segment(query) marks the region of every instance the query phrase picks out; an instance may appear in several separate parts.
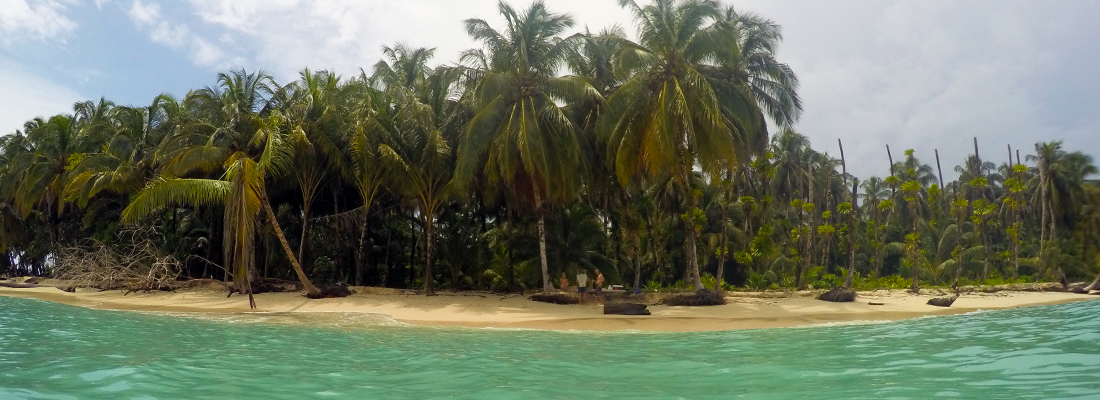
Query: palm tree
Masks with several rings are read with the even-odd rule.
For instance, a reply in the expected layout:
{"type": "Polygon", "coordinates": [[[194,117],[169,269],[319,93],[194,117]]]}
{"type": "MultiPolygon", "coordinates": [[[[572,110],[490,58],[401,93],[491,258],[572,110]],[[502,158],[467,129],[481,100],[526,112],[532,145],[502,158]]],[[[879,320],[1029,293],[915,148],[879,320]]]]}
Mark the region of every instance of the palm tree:
{"type": "MultiPolygon", "coordinates": [[[[750,95],[776,125],[786,128],[795,125],[802,112],[801,100],[797,92],[799,81],[797,76],[787,64],[779,62],[774,55],[782,38],[781,27],[773,21],[752,13],[742,13],[731,6],[724,9],[718,27],[718,34],[723,42],[717,52],[718,62],[717,68],[706,68],[712,78],[727,83],[730,91],[722,93],[733,97],[722,101],[725,106],[737,107],[741,96],[750,95]],[[748,94],[734,92],[748,89],[748,94]]],[[[757,136],[750,147],[758,151],[767,143],[766,132],[761,125],[756,132],[763,132],[766,136],[757,136]]],[[[741,119],[751,120],[756,115],[746,114],[741,119]]]]}
{"type": "Polygon", "coordinates": [[[633,11],[640,43],[625,48],[619,56],[620,69],[634,73],[610,98],[608,113],[603,121],[609,155],[614,159],[618,178],[624,184],[639,172],[646,172],[651,176],[669,175],[678,188],[683,202],[681,219],[685,226],[685,252],[688,273],[696,290],[704,288],[700,279],[696,243],[704,214],[697,206],[699,194],[692,184],[693,170],[697,167],[712,177],[746,159],[737,156],[749,154],[745,138],[758,136],[762,120],[756,101],[742,84],[716,79],[709,73],[720,68],[710,62],[717,59],[725,38],[716,24],[723,17],[717,2],[711,1],[692,1],[658,0],[644,7],[631,0],[620,0],[620,5],[633,11]]]}
{"type": "Polygon", "coordinates": [[[311,72],[308,68],[299,73],[299,81],[290,84],[278,91],[276,98],[284,104],[279,104],[291,127],[289,141],[293,149],[293,166],[291,173],[302,197],[301,214],[301,234],[297,254],[299,259],[303,260],[309,233],[312,206],[323,184],[328,178],[333,168],[345,168],[341,147],[347,123],[339,106],[341,91],[340,78],[332,72],[326,71],[311,72]]]}
{"type": "Polygon", "coordinates": [[[545,226],[546,204],[551,201],[570,198],[584,169],[584,139],[579,130],[559,107],[558,103],[572,104],[598,98],[599,92],[581,77],[557,77],[556,73],[568,56],[575,39],[560,40],[556,37],[574,24],[571,16],[549,12],[543,1],[539,0],[520,13],[501,1],[498,7],[507,24],[503,31],[494,30],[484,19],[469,19],[465,21],[467,32],[483,46],[487,70],[481,71],[470,100],[475,113],[460,141],[455,175],[458,182],[467,183],[480,168],[491,185],[505,185],[511,189],[513,204],[519,207],[532,206],[538,216],[540,265],[542,270],[544,290],[553,290],[548,273],[545,226]]]}
{"type": "Polygon", "coordinates": [[[266,177],[270,175],[277,176],[289,169],[291,152],[278,129],[285,121],[280,113],[275,112],[260,126],[252,143],[262,143],[264,149],[257,159],[243,151],[234,152],[227,160],[223,177],[217,180],[205,179],[161,178],[154,181],[137,195],[122,213],[123,222],[136,223],[143,218],[165,207],[177,204],[185,204],[196,206],[224,204],[224,236],[223,251],[227,266],[234,271],[234,282],[237,289],[248,294],[251,307],[255,308],[251,287],[255,258],[254,246],[256,231],[255,222],[262,207],[309,298],[318,298],[321,292],[313,285],[305,274],[284,235],[266,194],[266,177]]]}
{"type": "MultiPolygon", "coordinates": [[[[1036,161],[1038,165],[1037,185],[1033,181],[1032,186],[1037,186],[1037,192],[1042,209],[1041,216],[1042,220],[1040,242],[1040,268],[1043,269],[1047,261],[1047,247],[1056,242],[1058,238],[1058,227],[1073,219],[1083,194],[1083,182],[1086,176],[1097,173],[1097,169],[1090,157],[1079,152],[1069,153],[1063,150],[1061,141],[1035,144],[1036,155],[1028,155],[1027,160],[1036,161]]],[[[1065,287],[1068,283],[1059,263],[1054,263],[1057,277],[1065,287]]]]}
{"type": "Polygon", "coordinates": [[[396,176],[393,185],[397,192],[414,200],[424,221],[426,241],[424,249],[425,255],[424,292],[432,292],[436,214],[442,203],[448,199],[452,192],[449,185],[454,169],[454,154],[449,143],[455,139],[465,124],[468,116],[462,104],[451,97],[458,89],[460,75],[457,70],[440,68],[421,82],[416,82],[417,93],[401,87],[397,96],[395,129],[390,145],[380,144],[381,151],[395,164],[392,170],[396,176]]]}
{"type": "Polygon", "coordinates": [[[206,140],[200,145],[182,147],[171,154],[162,169],[161,177],[145,188],[131,203],[124,215],[131,222],[171,204],[197,204],[226,203],[223,243],[225,261],[234,271],[234,280],[239,290],[249,290],[251,303],[251,276],[254,272],[253,240],[255,233],[254,219],[261,205],[268,211],[268,216],[300,280],[310,296],[319,296],[319,290],[311,284],[286,241],[268,201],[263,179],[267,173],[278,174],[288,169],[289,148],[280,130],[286,128],[286,118],[280,113],[273,113],[269,98],[274,92],[272,79],[263,72],[248,73],[242,69],[219,74],[218,86],[205,88],[189,94],[185,102],[190,110],[203,118],[187,129],[187,137],[179,140],[195,142],[198,137],[206,140]],[[221,180],[178,178],[213,171],[224,171],[221,180]]]}

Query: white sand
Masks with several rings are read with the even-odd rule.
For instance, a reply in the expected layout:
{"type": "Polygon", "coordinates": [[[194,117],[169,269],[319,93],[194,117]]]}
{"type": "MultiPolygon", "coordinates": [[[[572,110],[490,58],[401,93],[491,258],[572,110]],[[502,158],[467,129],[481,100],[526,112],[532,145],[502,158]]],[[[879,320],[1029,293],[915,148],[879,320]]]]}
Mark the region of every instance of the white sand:
{"type": "Polygon", "coordinates": [[[703,331],[784,327],[864,321],[893,321],[931,315],[949,315],[981,310],[989,310],[1093,300],[1100,297],[1068,293],[1036,292],[965,293],[948,309],[925,304],[931,297],[941,297],[943,293],[933,290],[921,295],[912,295],[900,290],[861,292],[855,303],[832,303],[815,300],[810,292],[778,293],[755,293],[733,292],[728,294],[729,304],[723,306],[693,307],[650,306],[651,316],[603,315],[600,304],[572,305],[557,305],[534,302],[517,295],[504,295],[475,292],[448,293],[426,296],[391,289],[353,288],[359,293],[347,298],[310,300],[297,293],[272,293],[255,295],[258,309],[249,310],[247,298],[236,294],[227,299],[224,291],[209,289],[190,289],[172,293],[124,294],[120,291],[101,292],[83,288],[74,293],[65,293],[53,288],[14,289],[0,287],[0,295],[43,300],[96,309],[174,312],[245,313],[250,311],[307,313],[312,312],[341,312],[386,314],[399,321],[420,325],[577,330],[703,331]],[[880,302],[885,304],[872,306],[868,302],[880,302]]]}

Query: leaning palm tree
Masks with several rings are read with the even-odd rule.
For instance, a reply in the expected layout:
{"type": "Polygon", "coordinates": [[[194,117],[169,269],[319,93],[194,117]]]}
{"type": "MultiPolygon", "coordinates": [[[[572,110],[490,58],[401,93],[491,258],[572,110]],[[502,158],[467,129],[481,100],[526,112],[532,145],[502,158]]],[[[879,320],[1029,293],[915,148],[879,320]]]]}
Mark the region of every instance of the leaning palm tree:
{"type": "Polygon", "coordinates": [[[477,170],[481,169],[490,185],[502,185],[511,189],[513,204],[518,207],[532,207],[538,216],[540,261],[544,290],[552,290],[547,267],[545,215],[547,203],[571,197],[584,169],[584,139],[575,125],[558,106],[559,102],[569,104],[599,98],[599,92],[583,79],[570,76],[557,78],[556,73],[568,56],[574,39],[560,40],[556,37],[574,24],[571,16],[549,12],[543,1],[539,0],[520,13],[501,1],[498,9],[508,23],[503,31],[497,31],[482,19],[465,20],[467,32],[484,46],[482,62],[487,69],[476,74],[478,78],[469,101],[476,112],[463,135],[457,154],[456,180],[463,183],[471,181],[477,170]]]}
{"type": "Polygon", "coordinates": [[[235,288],[248,294],[251,307],[255,308],[255,302],[252,294],[251,283],[255,260],[256,222],[259,212],[263,210],[309,297],[315,298],[320,296],[320,290],[313,285],[305,274],[285,237],[266,194],[266,180],[268,175],[277,176],[287,171],[293,155],[278,130],[284,121],[281,113],[274,112],[256,133],[253,142],[263,144],[263,151],[259,157],[254,157],[243,151],[234,152],[226,161],[224,175],[219,179],[159,178],[142,190],[122,212],[122,220],[127,223],[136,223],[146,216],[171,205],[182,204],[197,206],[223,204],[225,208],[224,217],[223,252],[227,267],[233,271],[235,288]]]}
{"type": "Polygon", "coordinates": [[[719,67],[711,62],[718,58],[725,39],[716,25],[722,16],[717,2],[704,0],[658,0],[644,7],[631,0],[621,0],[620,5],[631,10],[634,15],[640,42],[623,50],[619,57],[621,69],[634,73],[610,98],[603,130],[621,184],[629,181],[635,174],[645,172],[652,176],[671,175],[683,201],[681,218],[685,226],[685,250],[688,272],[696,289],[704,289],[700,279],[696,243],[704,213],[697,208],[698,193],[692,185],[693,169],[698,168],[713,177],[734,165],[741,155],[747,154],[745,138],[754,136],[754,129],[762,129],[762,115],[754,99],[742,85],[713,78],[706,73],[719,67]]]}

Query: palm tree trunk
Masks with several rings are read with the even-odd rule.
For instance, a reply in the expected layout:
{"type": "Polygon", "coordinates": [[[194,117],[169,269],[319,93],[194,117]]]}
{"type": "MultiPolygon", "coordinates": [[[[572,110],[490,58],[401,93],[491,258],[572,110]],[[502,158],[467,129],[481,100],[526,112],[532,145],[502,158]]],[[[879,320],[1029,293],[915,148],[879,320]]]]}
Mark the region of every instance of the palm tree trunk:
{"type": "Polygon", "coordinates": [[[261,194],[261,202],[275,233],[278,238],[300,281],[309,295],[314,296],[320,295],[320,290],[313,285],[309,280],[294,254],[283,232],[274,212],[269,203],[266,193],[261,194]]]}
{"type": "MultiPolygon", "coordinates": [[[[1057,218],[1054,213],[1053,203],[1049,206],[1050,212],[1050,238],[1052,245],[1057,246],[1057,218]]],[[[1054,265],[1056,269],[1057,276],[1061,283],[1064,289],[1068,287],[1068,283],[1065,275],[1060,263],[1055,262],[1054,265]]],[[[1057,251],[1057,247],[1053,248],[1057,251]]]]}
{"type": "Polygon", "coordinates": [[[851,208],[849,219],[848,239],[849,262],[847,275],[844,288],[852,288],[853,277],[855,272],[855,241],[857,233],[858,221],[857,211],[858,191],[858,180],[853,178],[853,182],[851,208]]]}
{"type": "Polygon", "coordinates": [[[302,224],[300,241],[297,255],[299,260],[304,260],[304,250],[307,239],[309,235],[309,222],[310,208],[308,205],[303,207],[301,221],[302,219],[302,224]]]}
{"type": "Polygon", "coordinates": [[[355,255],[355,280],[358,286],[364,285],[363,275],[364,267],[367,262],[368,254],[366,246],[369,235],[369,214],[366,207],[364,207],[364,214],[361,226],[361,232],[355,255]]]}
{"type": "Polygon", "coordinates": [[[683,220],[686,229],[685,248],[684,248],[687,265],[687,272],[695,290],[706,289],[701,280],[698,263],[696,238],[697,234],[694,222],[695,201],[692,189],[690,164],[688,164],[687,150],[686,147],[681,150],[681,162],[685,164],[681,166],[681,175],[684,199],[686,207],[683,220]]]}
{"type": "MultiPolygon", "coordinates": [[[[914,293],[919,293],[919,281],[920,269],[917,258],[917,253],[915,250],[910,253],[911,261],[911,279],[912,279],[910,291],[914,293]]],[[[910,213],[913,224],[913,233],[917,235],[918,231],[917,200],[915,199],[909,202],[910,213]]]]}
{"type": "Polygon", "coordinates": [[[1039,268],[1044,275],[1047,273],[1045,260],[1047,246],[1045,245],[1048,238],[1047,234],[1048,212],[1048,203],[1047,199],[1048,195],[1046,180],[1046,173],[1043,164],[1043,160],[1039,160],[1040,172],[1040,191],[1041,213],[1041,228],[1040,241],[1039,264],[1039,268]]]}
{"type": "Polygon", "coordinates": [[[548,270],[548,264],[546,244],[545,213],[543,207],[543,200],[540,194],[537,185],[533,191],[536,210],[538,217],[539,248],[540,258],[540,263],[543,287],[543,292],[551,292],[554,290],[550,282],[548,270]]]}
{"type": "Polygon", "coordinates": [[[633,238],[634,257],[635,265],[634,283],[633,287],[636,291],[640,289],[640,280],[642,264],[641,258],[640,243],[640,239],[636,233],[633,238]]]}
{"type": "MultiPolygon", "coordinates": [[[[434,218],[433,216],[434,212],[426,211],[425,214],[425,231],[426,235],[425,258],[424,291],[426,295],[432,293],[433,271],[433,254],[435,241],[434,234],[434,218]]],[[[457,287],[457,280],[455,284],[457,287]]]]}

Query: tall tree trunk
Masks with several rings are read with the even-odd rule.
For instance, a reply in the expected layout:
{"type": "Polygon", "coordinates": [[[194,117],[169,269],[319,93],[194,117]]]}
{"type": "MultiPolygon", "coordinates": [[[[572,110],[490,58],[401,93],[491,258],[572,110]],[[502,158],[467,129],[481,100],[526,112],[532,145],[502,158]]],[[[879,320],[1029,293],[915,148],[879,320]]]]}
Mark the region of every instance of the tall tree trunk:
{"type": "Polygon", "coordinates": [[[261,202],[275,233],[278,238],[300,281],[309,295],[314,296],[320,295],[320,291],[309,280],[294,254],[283,232],[274,212],[265,193],[261,193],[261,202]]]}
{"type": "MultiPolygon", "coordinates": [[[[804,243],[803,266],[803,273],[807,273],[813,267],[812,262],[816,253],[814,250],[814,234],[816,222],[815,214],[817,211],[816,207],[811,211],[807,212],[807,224],[806,239],[804,243]]],[[[806,204],[814,204],[813,164],[811,162],[808,169],[807,180],[807,197],[806,204]]],[[[802,282],[801,272],[796,280],[802,282]]],[[[800,290],[803,286],[800,284],[796,286],[796,290],[800,290]]]]}
{"type": "Polygon", "coordinates": [[[543,206],[543,200],[536,184],[533,191],[536,210],[538,217],[539,248],[541,273],[544,292],[552,292],[554,289],[550,282],[547,254],[546,243],[545,214],[543,206]]]}
{"type": "Polygon", "coordinates": [[[858,180],[853,178],[852,199],[851,203],[852,207],[849,218],[848,241],[849,260],[848,271],[844,287],[847,288],[852,288],[852,284],[855,271],[855,240],[857,235],[858,223],[857,205],[858,197],[858,180]]]}
{"type": "MultiPolygon", "coordinates": [[[[698,260],[696,238],[697,234],[694,222],[695,200],[691,182],[691,173],[689,165],[681,165],[681,178],[683,181],[683,194],[686,205],[685,212],[682,217],[686,232],[685,243],[684,248],[687,265],[687,272],[695,290],[700,290],[705,288],[701,281],[698,260]]],[[[686,151],[681,155],[683,163],[687,163],[686,151]]]]}
{"type": "Polygon", "coordinates": [[[310,206],[306,205],[302,209],[302,225],[300,241],[297,255],[299,260],[304,260],[304,251],[307,239],[309,235],[309,224],[310,206]]]}
{"type": "MultiPolygon", "coordinates": [[[[434,234],[434,218],[433,216],[434,212],[425,212],[425,232],[426,236],[425,257],[424,291],[426,295],[432,293],[433,269],[433,254],[435,241],[434,234]]],[[[454,283],[457,287],[457,282],[454,283]]]]}
{"type": "MultiPolygon", "coordinates": [[[[1057,219],[1054,210],[1053,204],[1049,206],[1050,212],[1050,240],[1056,254],[1058,249],[1057,244],[1057,219]]],[[[1068,282],[1060,263],[1054,262],[1057,276],[1064,289],[1068,287],[1068,282]]]]}
{"type": "Polygon", "coordinates": [[[355,280],[358,286],[364,286],[363,274],[368,256],[368,252],[366,248],[369,232],[369,215],[368,208],[364,207],[364,215],[361,224],[361,233],[355,255],[355,280]]]}
{"type": "MultiPolygon", "coordinates": [[[[911,262],[911,279],[912,279],[910,291],[914,293],[919,293],[919,283],[920,267],[917,258],[918,252],[915,250],[910,252],[911,262]]],[[[908,206],[910,210],[910,214],[913,225],[913,233],[917,235],[918,231],[917,200],[915,200],[908,202],[908,206]]],[[[914,243],[914,246],[919,246],[919,243],[914,243]]]]}
{"type": "Polygon", "coordinates": [[[635,234],[633,238],[633,242],[635,265],[634,283],[633,287],[635,291],[640,290],[640,282],[642,263],[641,259],[640,242],[639,234],[635,234]]]}

